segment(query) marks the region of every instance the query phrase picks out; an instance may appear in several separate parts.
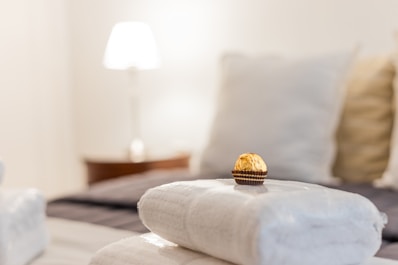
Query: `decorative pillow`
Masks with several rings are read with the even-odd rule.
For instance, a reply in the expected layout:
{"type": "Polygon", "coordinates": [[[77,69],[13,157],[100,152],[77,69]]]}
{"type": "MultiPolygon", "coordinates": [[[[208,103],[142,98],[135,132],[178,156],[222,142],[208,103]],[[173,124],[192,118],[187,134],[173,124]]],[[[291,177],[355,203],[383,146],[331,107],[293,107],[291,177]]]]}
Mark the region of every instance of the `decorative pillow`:
{"type": "MultiPolygon", "coordinates": [[[[375,181],[377,186],[381,186],[385,187],[387,186],[392,187],[398,189],[398,115],[396,111],[397,109],[394,104],[394,112],[395,110],[394,119],[394,126],[393,130],[391,143],[390,158],[388,164],[387,169],[384,173],[381,179],[375,181]]],[[[394,98],[395,102],[398,102],[398,75],[395,75],[394,84],[394,98]]],[[[397,51],[394,56],[394,61],[395,69],[398,69],[398,31],[395,36],[396,38],[396,43],[397,51]]]]}
{"type": "Polygon", "coordinates": [[[242,55],[227,55],[222,60],[223,80],[219,97],[219,103],[208,144],[202,154],[199,170],[203,173],[214,172],[221,174],[230,173],[238,156],[245,152],[255,152],[263,157],[268,166],[269,176],[273,178],[297,180],[311,182],[326,183],[332,180],[331,170],[335,154],[335,134],[343,100],[345,80],[354,55],[353,51],[303,58],[281,58],[273,56],[265,57],[250,57],[242,55]]]}
{"type": "Polygon", "coordinates": [[[338,177],[347,182],[353,182],[357,183],[366,182],[370,182],[381,177],[387,166],[390,149],[390,141],[393,122],[393,81],[395,73],[394,66],[392,60],[389,56],[379,56],[360,60],[355,64],[347,86],[347,92],[345,102],[341,119],[337,133],[337,154],[333,170],[334,176],[338,177]]]}

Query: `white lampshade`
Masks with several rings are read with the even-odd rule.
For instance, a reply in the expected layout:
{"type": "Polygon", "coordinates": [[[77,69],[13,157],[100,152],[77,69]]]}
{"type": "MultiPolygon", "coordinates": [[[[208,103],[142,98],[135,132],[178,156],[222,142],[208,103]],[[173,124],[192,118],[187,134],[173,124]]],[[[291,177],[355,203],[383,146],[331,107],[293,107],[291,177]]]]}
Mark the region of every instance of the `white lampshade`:
{"type": "Polygon", "coordinates": [[[125,70],[131,68],[140,70],[157,68],[160,65],[156,44],[151,30],[149,26],[142,22],[121,22],[116,24],[113,28],[108,41],[104,56],[103,63],[106,68],[120,70],[125,70]]]}

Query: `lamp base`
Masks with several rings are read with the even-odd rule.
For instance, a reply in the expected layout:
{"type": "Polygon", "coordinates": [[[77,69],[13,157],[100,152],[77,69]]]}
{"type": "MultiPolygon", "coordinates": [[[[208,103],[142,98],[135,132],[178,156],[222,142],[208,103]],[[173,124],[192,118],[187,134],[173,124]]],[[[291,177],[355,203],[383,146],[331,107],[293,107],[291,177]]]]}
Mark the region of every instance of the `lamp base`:
{"type": "Polygon", "coordinates": [[[131,141],[129,151],[129,159],[133,162],[141,162],[145,160],[145,148],[143,140],[139,138],[135,138],[131,141]]]}

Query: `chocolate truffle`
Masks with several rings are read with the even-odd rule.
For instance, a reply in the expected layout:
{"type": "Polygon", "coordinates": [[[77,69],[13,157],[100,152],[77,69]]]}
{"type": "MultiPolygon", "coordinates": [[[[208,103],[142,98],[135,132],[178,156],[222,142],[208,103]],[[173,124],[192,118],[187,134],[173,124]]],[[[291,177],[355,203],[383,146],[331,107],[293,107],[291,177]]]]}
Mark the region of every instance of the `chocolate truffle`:
{"type": "Polygon", "coordinates": [[[258,154],[252,153],[242,153],[239,157],[235,163],[234,170],[233,168],[232,173],[237,184],[246,185],[262,185],[267,174],[267,166],[262,158],[258,154]]]}

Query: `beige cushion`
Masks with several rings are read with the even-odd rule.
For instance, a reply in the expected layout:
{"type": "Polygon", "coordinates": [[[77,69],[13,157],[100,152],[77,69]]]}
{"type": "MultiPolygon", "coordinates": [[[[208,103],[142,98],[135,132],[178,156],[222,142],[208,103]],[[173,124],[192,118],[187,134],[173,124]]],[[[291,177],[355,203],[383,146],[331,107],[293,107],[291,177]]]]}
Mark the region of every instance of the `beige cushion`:
{"type": "MultiPolygon", "coordinates": [[[[392,135],[391,144],[390,157],[387,169],[384,173],[381,179],[380,179],[375,183],[379,186],[386,187],[390,187],[398,189],[398,114],[396,111],[394,118],[394,126],[392,135]]],[[[395,35],[396,41],[396,50],[394,58],[395,69],[398,69],[398,30],[395,35]]],[[[398,102],[398,75],[396,75],[394,82],[394,98],[395,102],[398,102]]],[[[397,109],[395,106],[395,110],[397,109]]]]}
{"type": "Polygon", "coordinates": [[[337,133],[337,153],[333,171],[334,175],[348,182],[368,182],[381,177],[388,163],[390,147],[390,140],[393,123],[393,80],[395,72],[391,57],[386,56],[381,56],[359,60],[354,67],[351,79],[349,81],[347,89],[347,93],[341,121],[337,133]]]}

